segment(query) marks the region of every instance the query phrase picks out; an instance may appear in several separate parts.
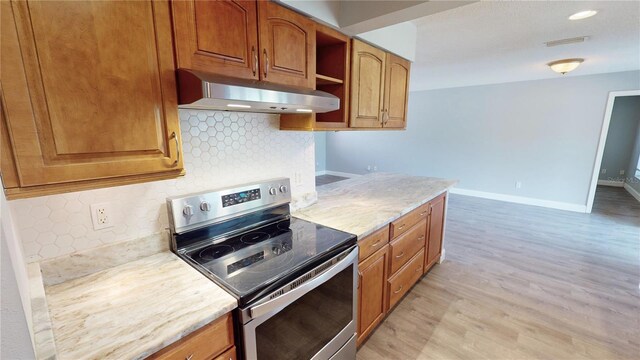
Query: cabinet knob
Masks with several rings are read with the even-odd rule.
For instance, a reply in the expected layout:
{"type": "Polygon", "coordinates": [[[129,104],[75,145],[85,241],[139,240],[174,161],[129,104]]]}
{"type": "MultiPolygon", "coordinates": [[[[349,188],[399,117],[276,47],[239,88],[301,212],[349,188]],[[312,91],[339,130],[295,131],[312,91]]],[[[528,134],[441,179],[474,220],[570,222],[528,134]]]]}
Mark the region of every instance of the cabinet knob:
{"type": "Polygon", "coordinates": [[[404,252],[402,252],[398,255],[394,257],[397,258],[402,258],[400,257],[404,256],[404,252]]]}
{"type": "Polygon", "coordinates": [[[402,291],[403,287],[404,286],[400,286],[400,288],[398,290],[394,291],[394,294],[396,294],[402,291]]]}
{"type": "Polygon", "coordinates": [[[193,358],[193,354],[188,355],[190,356],[185,357],[185,360],[191,360],[193,358]]]}

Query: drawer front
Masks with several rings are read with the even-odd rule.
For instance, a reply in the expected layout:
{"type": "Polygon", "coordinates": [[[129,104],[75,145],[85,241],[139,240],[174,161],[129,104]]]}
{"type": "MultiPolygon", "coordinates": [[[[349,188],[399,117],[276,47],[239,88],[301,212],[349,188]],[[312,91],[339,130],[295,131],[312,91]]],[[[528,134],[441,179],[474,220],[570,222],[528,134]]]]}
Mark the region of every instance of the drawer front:
{"type": "Polygon", "coordinates": [[[430,203],[426,203],[417,208],[411,212],[396,220],[391,223],[390,228],[390,238],[393,239],[406,232],[414,225],[424,219],[428,217],[430,203]]]}
{"type": "Polygon", "coordinates": [[[395,305],[412,286],[419,280],[423,273],[424,261],[424,248],[419,253],[414,256],[403,268],[398,271],[398,273],[388,280],[389,309],[392,309],[395,305]]]}
{"type": "Polygon", "coordinates": [[[195,360],[209,360],[222,353],[229,348],[234,345],[233,328],[231,314],[228,314],[208,325],[207,325],[175,343],[168,346],[150,357],[150,359],[161,359],[182,360],[186,359],[195,360]]]}
{"type": "Polygon", "coordinates": [[[417,253],[425,246],[426,231],[427,219],[423,219],[398,238],[391,242],[390,270],[390,274],[393,274],[397,271],[404,265],[417,253]]]}
{"type": "Polygon", "coordinates": [[[359,251],[359,261],[362,261],[382,248],[389,242],[389,226],[384,226],[383,228],[364,238],[358,241],[359,251]]]}
{"type": "Polygon", "coordinates": [[[236,360],[237,358],[236,354],[236,350],[235,346],[234,346],[218,356],[213,360],[236,360]]]}

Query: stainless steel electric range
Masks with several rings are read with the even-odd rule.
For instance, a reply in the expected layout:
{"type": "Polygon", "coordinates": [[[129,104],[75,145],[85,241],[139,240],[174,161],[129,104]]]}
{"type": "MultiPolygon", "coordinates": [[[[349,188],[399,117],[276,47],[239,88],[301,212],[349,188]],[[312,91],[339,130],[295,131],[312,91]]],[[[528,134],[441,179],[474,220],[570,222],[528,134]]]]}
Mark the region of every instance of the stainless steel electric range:
{"type": "Polygon", "coordinates": [[[357,267],[358,251],[354,235],[290,216],[289,179],[282,178],[256,183],[240,185],[225,189],[167,198],[172,236],[172,250],[191,265],[237,298],[239,307],[235,314],[240,345],[239,354],[245,359],[293,359],[355,359],[356,345],[356,331],[357,267]]]}

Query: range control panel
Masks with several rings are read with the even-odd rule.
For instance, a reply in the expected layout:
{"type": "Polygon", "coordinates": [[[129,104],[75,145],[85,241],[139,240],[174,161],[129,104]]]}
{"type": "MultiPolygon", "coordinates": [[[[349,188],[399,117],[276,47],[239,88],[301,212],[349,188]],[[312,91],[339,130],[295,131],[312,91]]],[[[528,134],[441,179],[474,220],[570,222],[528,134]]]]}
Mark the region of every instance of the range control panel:
{"type": "Polygon", "coordinates": [[[261,199],[261,192],[259,188],[238,192],[222,196],[222,206],[226,207],[246,202],[261,199]]]}
{"type": "Polygon", "coordinates": [[[243,184],[224,189],[215,190],[167,198],[167,202],[169,213],[169,224],[173,233],[178,233],[186,231],[252,211],[288,203],[292,200],[289,190],[290,184],[289,178],[276,178],[257,183],[243,184]]]}

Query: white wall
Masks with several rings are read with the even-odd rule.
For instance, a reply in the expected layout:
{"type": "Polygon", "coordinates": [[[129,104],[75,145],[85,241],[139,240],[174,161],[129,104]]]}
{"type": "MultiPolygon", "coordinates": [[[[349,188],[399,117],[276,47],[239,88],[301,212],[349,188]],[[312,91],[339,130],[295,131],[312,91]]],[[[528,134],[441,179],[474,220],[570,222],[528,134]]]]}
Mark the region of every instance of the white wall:
{"type": "MultiPolygon", "coordinates": [[[[636,192],[640,193],[640,174],[636,178],[636,170],[638,166],[638,162],[640,157],[640,124],[636,130],[635,139],[635,143],[629,163],[627,170],[626,183],[630,185],[636,192]]],[[[638,113],[637,116],[640,122],[640,113],[638,113]]]]}
{"type": "Polygon", "coordinates": [[[119,241],[135,239],[162,231],[169,226],[165,201],[166,197],[277,177],[295,178],[296,173],[301,174],[302,184],[297,185],[292,182],[291,194],[295,200],[315,195],[314,139],[311,132],[279,131],[279,120],[278,115],[180,110],[180,116],[186,176],[177,179],[9,201],[19,235],[22,240],[27,261],[35,261],[58,256],[119,241]],[[90,204],[111,202],[114,227],[97,231],[93,230],[90,214],[90,204]]]}
{"type": "Polygon", "coordinates": [[[315,132],[314,135],[315,149],[316,173],[318,173],[326,170],[326,152],[327,154],[326,145],[326,132],[315,132]]]}
{"type": "Polygon", "coordinates": [[[359,34],[356,36],[405,58],[411,61],[415,60],[417,37],[417,27],[411,22],[405,22],[359,34]]]}
{"type": "Polygon", "coordinates": [[[640,85],[640,71],[565,78],[414,92],[410,92],[407,131],[340,132],[327,134],[327,170],[363,174],[367,164],[376,164],[380,171],[387,171],[459,179],[459,188],[585,206],[606,104],[609,91],[635,89],[640,85]],[[516,180],[522,182],[522,189],[515,189],[516,180]]]}
{"type": "Polygon", "coordinates": [[[634,174],[627,171],[631,160],[635,142],[637,130],[640,125],[640,96],[622,96],[615,99],[600,170],[599,179],[613,181],[624,181],[628,177],[634,174]],[[619,174],[623,170],[626,174],[619,174]],[[606,169],[606,173],[601,172],[606,169]]]}
{"type": "Polygon", "coordinates": [[[29,298],[29,286],[25,262],[21,250],[21,245],[14,232],[13,226],[4,195],[0,194],[0,306],[0,359],[35,359],[32,340],[30,336],[31,320],[31,310],[29,298]]]}

